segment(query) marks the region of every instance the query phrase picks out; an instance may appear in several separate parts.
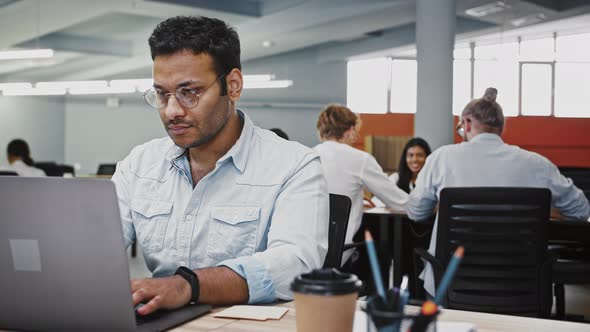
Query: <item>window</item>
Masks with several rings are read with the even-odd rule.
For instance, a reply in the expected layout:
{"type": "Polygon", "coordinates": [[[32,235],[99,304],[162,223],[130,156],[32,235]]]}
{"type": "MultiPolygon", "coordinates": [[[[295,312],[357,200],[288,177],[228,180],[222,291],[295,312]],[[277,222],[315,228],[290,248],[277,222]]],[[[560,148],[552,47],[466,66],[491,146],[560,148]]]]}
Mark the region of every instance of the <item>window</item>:
{"type": "Polygon", "coordinates": [[[376,59],[354,61],[349,61],[347,65],[347,105],[353,112],[360,113],[387,113],[387,101],[390,59],[384,58],[378,58],[376,59]]]}
{"type": "Polygon", "coordinates": [[[391,96],[390,111],[393,113],[416,113],[417,89],[417,60],[399,60],[395,59],[392,61],[391,80],[391,96]]]}
{"type": "MultiPolygon", "coordinates": [[[[572,35],[561,35],[532,39],[525,37],[518,41],[504,41],[494,44],[457,43],[454,50],[453,75],[453,95],[452,114],[460,115],[464,107],[471,99],[481,97],[489,86],[499,90],[497,101],[501,105],[506,116],[535,116],[580,117],[590,118],[590,104],[586,97],[590,88],[590,33],[572,35]]],[[[348,62],[348,77],[347,98],[349,107],[355,112],[370,113],[416,113],[417,95],[417,62],[413,59],[401,59],[380,58],[367,60],[348,62]]],[[[410,57],[415,56],[416,49],[408,49],[403,52],[410,57]]]]}
{"type": "Polygon", "coordinates": [[[471,62],[468,60],[455,60],[453,66],[453,115],[461,115],[463,109],[472,98],[471,93],[471,62]]]}
{"type": "Polygon", "coordinates": [[[579,62],[590,62],[590,32],[585,34],[581,34],[566,36],[558,36],[556,39],[556,61],[579,62]]]}
{"type": "Polygon", "coordinates": [[[521,115],[527,115],[546,116],[551,115],[552,103],[552,64],[536,64],[526,63],[522,64],[521,85],[521,115]]]}
{"type": "Polygon", "coordinates": [[[518,43],[514,42],[509,42],[511,43],[506,43],[490,45],[476,46],[474,50],[474,55],[476,60],[508,61],[516,61],[518,58],[518,43]]]}
{"type": "Polygon", "coordinates": [[[554,38],[542,38],[544,39],[523,40],[520,45],[520,52],[519,57],[521,61],[552,61],[555,59],[554,44],[554,38]]]}
{"type": "Polygon", "coordinates": [[[588,94],[590,90],[590,63],[561,63],[557,62],[555,66],[555,116],[564,117],[581,117],[590,118],[590,104],[588,101],[588,94]]]}
{"type": "Polygon", "coordinates": [[[514,61],[502,61],[476,60],[474,67],[474,98],[481,98],[488,87],[493,87],[498,89],[498,93],[497,102],[501,105],[506,116],[518,116],[518,63],[514,61]]]}

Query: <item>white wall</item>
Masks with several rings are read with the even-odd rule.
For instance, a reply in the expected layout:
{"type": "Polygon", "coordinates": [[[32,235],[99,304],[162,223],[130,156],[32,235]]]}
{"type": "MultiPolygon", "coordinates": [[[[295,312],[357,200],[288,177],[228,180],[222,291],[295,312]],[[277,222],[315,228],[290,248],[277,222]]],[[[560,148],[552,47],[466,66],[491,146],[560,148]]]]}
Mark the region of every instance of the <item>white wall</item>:
{"type": "Polygon", "coordinates": [[[30,96],[16,97],[0,96],[0,164],[6,164],[6,147],[12,139],[20,138],[26,140],[31,150],[31,157],[36,161],[52,161],[63,162],[65,157],[64,148],[64,97],[50,97],[30,96]]]}
{"type": "MultiPolygon", "coordinates": [[[[149,109],[146,105],[138,102],[134,103],[127,103],[123,102],[119,108],[107,108],[104,99],[67,98],[66,107],[65,129],[66,133],[65,148],[65,158],[67,163],[72,165],[79,164],[81,168],[77,174],[95,174],[99,164],[104,163],[114,163],[124,158],[134,146],[144,143],[149,140],[165,136],[166,133],[160,121],[157,111],[149,109]]],[[[138,93],[137,98],[142,98],[138,93]]]]}

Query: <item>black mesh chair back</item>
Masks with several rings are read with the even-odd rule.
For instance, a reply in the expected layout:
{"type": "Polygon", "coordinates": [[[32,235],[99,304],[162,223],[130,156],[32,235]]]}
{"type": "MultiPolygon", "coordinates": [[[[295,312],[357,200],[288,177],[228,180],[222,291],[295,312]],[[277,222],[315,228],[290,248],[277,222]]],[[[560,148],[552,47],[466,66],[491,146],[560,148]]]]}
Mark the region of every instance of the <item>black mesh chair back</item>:
{"type": "Polygon", "coordinates": [[[71,176],[75,176],[75,171],[73,166],[67,165],[58,165],[58,168],[61,173],[61,177],[62,176],[67,173],[73,175],[71,176]]]}
{"type": "Polygon", "coordinates": [[[351,207],[351,199],[347,196],[335,194],[330,194],[329,201],[330,205],[329,226],[329,235],[328,250],[323,267],[326,268],[340,268],[343,253],[345,238],[347,230],[351,207]]]}
{"type": "MultiPolygon", "coordinates": [[[[548,223],[550,216],[551,193],[548,189],[539,188],[446,188],[441,191],[438,220],[436,257],[445,268],[457,246],[465,246],[465,255],[445,298],[446,307],[454,309],[538,317],[546,317],[550,315],[552,301],[551,290],[551,268],[552,261],[547,254],[548,223]]],[[[434,274],[437,286],[442,278],[441,270],[434,274]]]]}
{"type": "Polygon", "coordinates": [[[47,176],[52,177],[63,177],[64,173],[69,173],[75,176],[75,171],[73,166],[57,164],[56,162],[39,162],[35,163],[34,167],[38,168],[43,170],[47,176]]]}
{"type": "Polygon", "coordinates": [[[47,176],[52,176],[54,177],[59,176],[59,177],[63,176],[63,172],[59,169],[58,165],[54,162],[38,162],[34,164],[34,167],[38,168],[44,171],[47,176]]]}
{"type": "Polygon", "coordinates": [[[96,174],[99,175],[113,175],[115,172],[116,168],[116,164],[100,164],[99,166],[96,174]]]}
{"type": "Polygon", "coordinates": [[[19,175],[15,172],[11,171],[1,171],[0,169],[0,176],[17,176],[19,175]]]}

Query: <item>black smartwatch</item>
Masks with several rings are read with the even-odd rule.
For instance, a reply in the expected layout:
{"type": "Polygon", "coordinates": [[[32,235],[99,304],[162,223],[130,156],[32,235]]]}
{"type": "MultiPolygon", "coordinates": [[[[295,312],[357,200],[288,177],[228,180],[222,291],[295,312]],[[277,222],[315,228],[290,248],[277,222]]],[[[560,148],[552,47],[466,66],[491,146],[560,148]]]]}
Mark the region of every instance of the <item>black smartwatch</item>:
{"type": "Polygon", "coordinates": [[[200,286],[198,276],[190,269],[184,266],[181,266],[176,270],[175,275],[179,275],[183,278],[190,284],[191,288],[191,296],[190,303],[197,303],[199,299],[200,291],[200,286]]]}

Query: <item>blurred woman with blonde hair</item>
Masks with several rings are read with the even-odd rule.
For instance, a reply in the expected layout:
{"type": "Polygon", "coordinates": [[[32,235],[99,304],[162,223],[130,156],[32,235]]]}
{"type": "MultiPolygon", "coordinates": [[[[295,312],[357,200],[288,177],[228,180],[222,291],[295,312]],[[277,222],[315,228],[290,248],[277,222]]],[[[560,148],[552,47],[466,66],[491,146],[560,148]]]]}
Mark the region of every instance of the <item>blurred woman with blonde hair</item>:
{"type": "MultiPolygon", "coordinates": [[[[319,153],[326,180],[327,179],[329,192],[348,196],[352,200],[352,205],[345,243],[352,243],[352,238],[361,226],[363,211],[363,189],[370,191],[389,207],[396,209],[404,209],[408,199],[408,194],[399,188],[387,177],[374,157],[368,153],[357,149],[351,146],[357,141],[360,122],[358,116],[345,106],[337,104],[330,104],[325,107],[318,117],[317,126],[319,137],[322,143],[313,148],[319,153]]],[[[354,251],[349,250],[344,253],[342,263],[346,263],[354,251]]]]}

